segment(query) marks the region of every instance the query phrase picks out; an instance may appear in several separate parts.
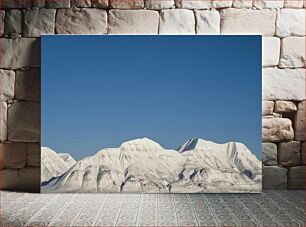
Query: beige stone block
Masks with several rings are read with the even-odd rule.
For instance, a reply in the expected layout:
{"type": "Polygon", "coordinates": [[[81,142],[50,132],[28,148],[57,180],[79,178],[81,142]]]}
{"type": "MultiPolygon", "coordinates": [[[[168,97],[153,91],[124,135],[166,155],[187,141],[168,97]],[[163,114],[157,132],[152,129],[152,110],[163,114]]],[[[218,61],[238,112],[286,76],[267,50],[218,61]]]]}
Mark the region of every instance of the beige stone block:
{"type": "Polygon", "coordinates": [[[294,122],[295,136],[295,140],[300,141],[305,141],[305,106],[305,101],[303,101],[298,104],[298,110],[295,116],[294,122]]]}
{"type": "Polygon", "coordinates": [[[253,2],[253,6],[257,8],[257,9],[272,8],[283,8],[284,4],[284,0],[254,0],[253,2]]]}
{"type": "Polygon", "coordinates": [[[272,115],[273,113],[274,106],[274,102],[272,101],[262,101],[262,113],[263,117],[265,115],[272,115]]]}
{"type": "Polygon", "coordinates": [[[272,9],[255,10],[251,9],[240,9],[231,8],[227,9],[220,10],[221,20],[221,34],[254,34],[266,36],[273,36],[275,32],[276,11],[272,9]]]}
{"type": "Polygon", "coordinates": [[[263,64],[263,66],[275,66],[279,64],[280,52],[280,47],[281,47],[280,43],[281,43],[279,38],[275,37],[263,37],[262,40],[262,52],[263,60],[262,58],[263,64]]]}
{"type": "Polygon", "coordinates": [[[291,119],[272,117],[274,118],[263,118],[262,121],[262,141],[265,142],[271,142],[288,141],[292,140],[294,137],[294,132],[292,126],[291,119]]]}
{"type": "Polygon", "coordinates": [[[236,8],[252,8],[253,4],[253,1],[251,0],[234,0],[233,3],[233,7],[236,8]]]}
{"type": "Polygon", "coordinates": [[[71,7],[91,7],[92,3],[91,5],[91,0],[70,0],[71,7]]]}
{"type": "Polygon", "coordinates": [[[160,19],[159,34],[195,34],[195,21],[194,14],[192,10],[184,9],[165,9],[167,10],[162,10],[160,14],[160,19]]]}
{"type": "Polygon", "coordinates": [[[277,12],[276,28],[276,36],[280,37],[297,36],[304,36],[305,34],[305,10],[303,9],[282,9],[277,12]]]}
{"type": "Polygon", "coordinates": [[[303,8],[303,0],[284,0],[284,7],[287,8],[303,8]]]}
{"type": "Polygon", "coordinates": [[[305,67],[305,37],[288,37],[282,39],[281,57],[279,66],[282,68],[292,68],[305,67]]]}
{"type": "Polygon", "coordinates": [[[232,0],[212,0],[212,8],[228,8],[232,6],[233,2],[232,0]]]}
{"type": "Polygon", "coordinates": [[[175,0],[175,4],[177,8],[192,9],[208,9],[212,7],[212,1],[210,0],[175,0]]]}
{"type": "Polygon", "coordinates": [[[279,100],[275,102],[275,112],[280,113],[291,113],[297,111],[297,107],[295,103],[290,101],[287,101],[279,100]]]}
{"type": "Polygon", "coordinates": [[[157,11],[147,10],[109,10],[109,20],[108,24],[109,28],[109,33],[112,34],[158,34],[159,14],[157,11]]]}
{"type": "Polygon", "coordinates": [[[195,11],[196,21],[196,33],[199,34],[220,34],[220,15],[218,11],[214,10],[213,11],[209,10],[197,10],[195,11]]]}

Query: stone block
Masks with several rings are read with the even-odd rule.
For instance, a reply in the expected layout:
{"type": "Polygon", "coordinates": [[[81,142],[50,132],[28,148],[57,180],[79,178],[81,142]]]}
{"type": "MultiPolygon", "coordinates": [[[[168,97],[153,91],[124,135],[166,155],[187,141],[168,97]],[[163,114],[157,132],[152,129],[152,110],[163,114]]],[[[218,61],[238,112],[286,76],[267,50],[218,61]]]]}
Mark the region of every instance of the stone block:
{"type": "Polygon", "coordinates": [[[36,102],[15,102],[8,109],[8,141],[25,142],[40,142],[40,104],[36,102]]]}
{"type": "Polygon", "coordinates": [[[280,39],[276,37],[263,37],[262,40],[262,46],[263,66],[275,66],[279,64],[280,50],[280,39]]]}
{"type": "Polygon", "coordinates": [[[24,13],[23,36],[26,37],[40,37],[41,35],[48,34],[54,34],[55,24],[55,18],[56,10],[54,9],[35,9],[33,10],[25,11],[24,13]]]}
{"type": "Polygon", "coordinates": [[[5,101],[14,99],[14,96],[15,72],[11,70],[4,70],[0,69],[0,101],[5,101]]]}
{"type": "Polygon", "coordinates": [[[287,8],[303,8],[303,0],[284,0],[284,7],[287,8]]]}
{"type": "Polygon", "coordinates": [[[297,111],[297,107],[295,103],[290,101],[287,101],[279,100],[275,102],[275,112],[280,113],[291,113],[297,111]]]}
{"type": "Polygon", "coordinates": [[[305,73],[303,69],[288,69],[268,68],[264,68],[262,72],[263,72],[262,79],[262,96],[263,100],[291,100],[296,101],[305,99],[305,73]]]}
{"type": "Polygon", "coordinates": [[[232,6],[233,2],[232,0],[212,0],[212,8],[227,8],[232,6]]]}
{"type": "Polygon", "coordinates": [[[70,0],[71,7],[91,7],[91,0],[70,0]]]}
{"type": "Polygon", "coordinates": [[[177,8],[192,9],[208,9],[212,7],[212,1],[208,0],[196,0],[198,1],[192,0],[175,0],[175,4],[177,8]]]}
{"type": "Polygon", "coordinates": [[[4,33],[4,25],[5,15],[5,11],[1,10],[0,11],[0,35],[2,36],[4,33]]]}
{"type": "Polygon", "coordinates": [[[31,166],[40,167],[41,165],[41,148],[40,144],[36,143],[28,143],[27,146],[28,151],[27,162],[27,166],[31,166]]]}
{"type": "Polygon", "coordinates": [[[108,0],[91,0],[92,6],[96,8],[108,8],[108,0]]]}
{"type": "Polygon", "coordinates": [[[40,40],[36,38],[22,38],[12,39],[0,38],[0,45],[2,48],[1,50],[2,54],[2,58],[0,62],[0,68],[6,68],[15,69],[27,67],[40,67],[40,40]]]}
{"type": "Polygon", "coordinates": [[[1,102],[0,109],[0,141],[2,142],[6,140],[7,140],[7,103],[5,102],[1,102]]]}
{"type": "Polygon", "coordinates": [[[0,177],[1,181],[0,188],[3,190],[10,190],[26,192],[40,192],[40,168],[36,167],[29,167],[18,170],[8,169],[0,170],[0,177]]]}
{"type": "Polygon", "coordinates": [[[303,37],[288,37],[282,39],[281,57],[279,66],[282,68],[292,68],[305,67],[305,38],[303,37]]]}
{"type": "Polygon", "coordinates": [[[255,10],[251,9],[239,9],[232,8],[228,9],[224,9],[220,11],[221,19],[221,34],[254,34],[266,36],[273,36],[275,32],[276,11],[272,9],[255,10]]]}
{"type": "Polygon", "coordinates": [[[56,33],[61,34],[102,34],[107,33],[107,12],[101,9],[81,8],[82,9],[74,8],[68,9],[62,9],[58,10],[56,18],[56,33]]]}
{"type": "Polygon", "coordinates": [[[192,10],[184,9],[165,9],[167,10],[162,10],[160,14],[161,15],[160,20],[159,34],[195,34],[195,21],[194,14],[192,10]]]}
{"type": "Polygon", "coordinates": [[[144,8],[144,0],[109,0],[109,6],[110,8],[121,9],[139,9],[144,8]]]}
{"type": "Polygon", "coordinates": [[[145,0],[145,8],[148,9],[157,10],[173,8],[175,3],[174,0],[166,0],[168,1],[162,0],[145,0]]]}
{"type": "Polygon", "coordinates": [[[306,160],[305,151],[306,153],[305,148],[305,142],[302,142],[301,145],[301,160],[300,161],[301,165],[305,166],[306,164],[306,160]]]}
{"type": "Polygon", "coordinates": [[[273,143],[262,143],[262,161],[264,165],[269,166],[273,166],[277,165],[277,145],[273,143]]]}
{"type": "Polygon", "coordinates": [[[272,142],[289,141],[293,139],[294,137],[294,132],[292,127],[292,123],[290,119],[273,117],[274,118],[263,118],[262,121],[262,141],[265,142],[272,142]]]}
{"type": "Polygon", "coordinates": [[[16,72],[15,93],[15,98],[18,100],[36,101],[40,101],[41,82],[40,69],[41,68],[30,68],[32,69],[24,70],[17,70],[16,72]]]}
{"type": "Polygon", "coordinates": [[[0,143],[0,169],[8,168],[13,169],[20,169],[25,167],[26,166],[27,156],[27,147],[26,143],[0,143]]]}
{"type": "Polygon", "coordinates": [[[305,10],[303,9],[282,9],[277,12],[276,28],[276,36],[282,37],[295,36],[304,36],[305,34],[305,10]]]}
{"type": "Polygon", "coordinates": [[[33,0],[32,3],[32,7],[37,8],[42,8],[46,7],[46,3],[45,0],[33,0]]]}
{"type": "Polygon", "coordinates": [[[109,20],[108,24],[109,28],[109,33],[112,34],[158,34],[159,14],[157,11],[147,10],[109,10],[109,20]]]}
{"type": "Polygon", "coordinates": [[[234,0],[233,3],[233,7],[236,8],[252,8],[253,4],[253,1],[251,0],[234,0]]]}
{"type": "Polygon", "coordinates": [[[305,106],[305,101],[298,103],[298,110],[295,116],[294,122],[295,136],[295,140],[300,141],[305,141],[305,106]]]}
{"type": "Polygon", "coordinates": [[[274,106],[274,102],[272,101],[262,101],[262,113],[263,117],[265,115],[272,115],[273,113],[274,106]]]}
{"type": "Polygon", "coordinates": [[[278,164],[287,167],[294,166],[298,166],[300,163],[300,142],[296,141],[291,141],[289,142],[282,142],[279,144],[278,155],[278,164]]]}
{"type": "Polygon", "coordinates": [[[273,1],[269,0],[254,0],[253,2],[253,6],[257,8],[257,9],[272,8],[283,8],[284,4],[284,0],[271,0],[273,1]]]}
{"type": "Polygon", "coordinates": [[[304,166],[299,166],[297,167],[293,167],[289,168],[288,175],[288,189],[296,190],[300,190],[304,189],[304,181],[305,177],[304,166]]]}
{"type": "Polygon", "coordinates": [[[195,10],[196,24],[196,33],[199,34],[220,34],[220,15],[218,11],[202,10],[197,10],[196,12],[195,10]]]}
{"type": "Polygon", "coordinates": [[[263,169],[263,179],[262,177],[263,183],[263,189],[270,190],[284,189],[283,190],[287,189],[287,169],[285,168],[280,167],[276,166],[264,166],[263,169]]]}
{"type": "Polygon", "coordinates": [[[47,9],[48,8],[52,8],[56,9],[65,8],[70,8],[70,0],[45,0],[46,2],[47,9]]]}
{"type": "Polygon", "coordinates": [[[11,9],[13,10],[8,10],[6,13],[4,23],[4,33],[7,34],[18,33],[16,34],[22,33],[22,12],[21,10],[11,9]]]}
{"type": "Polygon", "coordinates": [[[32,6],[32,1],[28,0],[1,0],[0,7],[0,8],[5,9],[16,9],[27,8],[31,8],[32,6]]]}

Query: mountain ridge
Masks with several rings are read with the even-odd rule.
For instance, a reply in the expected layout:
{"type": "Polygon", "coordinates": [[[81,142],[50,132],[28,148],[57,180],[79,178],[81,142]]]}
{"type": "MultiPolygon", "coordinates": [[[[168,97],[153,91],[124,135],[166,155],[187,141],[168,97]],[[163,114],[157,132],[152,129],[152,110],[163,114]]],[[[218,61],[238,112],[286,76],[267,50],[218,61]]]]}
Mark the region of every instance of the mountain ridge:
{"type": "Polygon", "coordinates": [[[180,193],[191,192],[235,192],[239,191],[248,192],[257,192],[261,190],[261,163],[244,144],[237,142],[231,142],[223,144],[219,144],[198,138],[194,138],[188,141],[177,150],[165,149],[156,142],[145,137],[146,138],[137,139],[124,142],[117,148],[105,148],[97,152],[95,155],[87,157],[79,161],[64,174],[52,180],[46,185],[42,187],[42,191],[49,192],[168,192],[176,192],[180,193]]]}

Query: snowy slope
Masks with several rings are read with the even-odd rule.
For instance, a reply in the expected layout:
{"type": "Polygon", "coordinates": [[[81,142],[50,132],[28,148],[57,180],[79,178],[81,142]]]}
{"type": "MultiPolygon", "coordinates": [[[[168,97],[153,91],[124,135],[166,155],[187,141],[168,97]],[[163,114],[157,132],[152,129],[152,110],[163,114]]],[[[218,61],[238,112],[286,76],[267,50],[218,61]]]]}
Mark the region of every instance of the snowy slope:
{"type": "Polygon", "coordinates": [[[195,192],[259,192],[261,189],[261,162],[243,144],[232,142],[224,144],[218,144],[200,139],[192,139],[188,141],[177,150],[169,150],[162,148],[158,143],[146,138],[129,141],[124,143],[118,148],[109,148],[101,150],[95,155],[84,159],[78,162],[64,174],[51,181],[48,185],[42,187],[42,191],[49,192],[164,192],[174,192],[178,193],[195,192]]]}
{"type": "Polygon", "coordinates": [[[75,163],[76,165],[76,162],[72,156],[68,153],[58,153],[58,154],[68,165],[73,166],[75,163]]]}
{"type": "Polygon", "coordinates": [[[71,168],[74,165],[69,162],[64,161],[56,152],[51,149],[46,147],[42,147],[41,150],[41,161],[42,159],[41,168],[41,182],[44,182],[49,180],[54,177],[60,176],[71,168]]]}

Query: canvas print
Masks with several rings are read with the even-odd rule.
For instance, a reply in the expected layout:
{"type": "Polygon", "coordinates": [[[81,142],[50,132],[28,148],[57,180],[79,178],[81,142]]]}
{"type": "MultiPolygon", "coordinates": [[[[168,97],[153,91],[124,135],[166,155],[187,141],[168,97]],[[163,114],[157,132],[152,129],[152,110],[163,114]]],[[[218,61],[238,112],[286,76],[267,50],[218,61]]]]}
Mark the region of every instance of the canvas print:
{"type": "Polygon", "coordinates": [[[116,193],[205,193],[260,192],[262,184],[261,140],[261,36],[86,36],[42,36],[42,122],[41,191],[49,193],[53,192],[116,193]]]}

